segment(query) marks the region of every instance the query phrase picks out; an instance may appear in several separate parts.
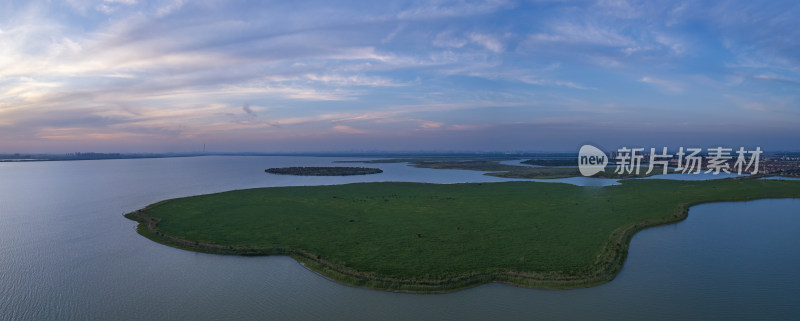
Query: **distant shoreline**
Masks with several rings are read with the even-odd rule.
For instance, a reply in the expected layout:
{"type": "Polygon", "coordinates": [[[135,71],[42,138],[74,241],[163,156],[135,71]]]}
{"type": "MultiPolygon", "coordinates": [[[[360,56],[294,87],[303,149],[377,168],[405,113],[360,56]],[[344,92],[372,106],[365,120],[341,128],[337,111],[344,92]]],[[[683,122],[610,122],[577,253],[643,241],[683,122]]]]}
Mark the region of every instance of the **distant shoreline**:
{"type": "Polygon", "coordinates": [[[558,157],[577,157],[577,154],[561,153],[517,153],[513,154],[501,153],[466,153],[406,152],[388,152],[384,153],[358,152],[349,153],[345,152],[307,152],[289,153],[225,152],[210,152],[206,153],[198,152],[176,153],[100,153],[88,152],[86,153],[65,153],[61,154],[51,153],[0,153],[0,162],[30,162],[53,161],[88,160],[119,159],[160,158],[215,156],[262,156],[303,157],[342,157],[367,158],[427,157],[446,159],[451,158],[487,158],[491,159],[521,158],[558,157]]]}

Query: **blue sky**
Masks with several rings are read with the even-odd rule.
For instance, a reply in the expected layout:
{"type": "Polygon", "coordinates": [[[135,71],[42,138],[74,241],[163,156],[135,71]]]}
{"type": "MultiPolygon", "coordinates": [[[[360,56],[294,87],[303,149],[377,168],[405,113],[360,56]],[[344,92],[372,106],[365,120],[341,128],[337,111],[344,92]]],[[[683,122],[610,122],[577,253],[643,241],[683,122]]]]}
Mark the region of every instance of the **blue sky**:
{"type": "Polygon", "coordinates": [[[377,150],[394,151],[574,151],[588,142],[611,149],[623,146],[760,146],[766,150],[800,150],[800,4],[796,1],[361,1],[155,1],[131,0],[7,1],[0,2],[0,152],[64,152],[81,151],[138,152],[194,151],[206,144],[211,151],[255,151],[264,152],[377,150]]]}

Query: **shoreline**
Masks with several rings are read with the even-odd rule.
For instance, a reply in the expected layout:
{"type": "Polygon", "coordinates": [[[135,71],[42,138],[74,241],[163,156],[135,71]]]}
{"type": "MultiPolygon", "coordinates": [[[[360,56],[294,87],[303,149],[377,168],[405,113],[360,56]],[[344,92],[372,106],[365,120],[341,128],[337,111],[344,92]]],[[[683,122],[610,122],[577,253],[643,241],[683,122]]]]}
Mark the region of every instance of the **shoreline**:
{"type": "Polygon", "coordinates": [[[598,255],[594,263],[582,272],[569,274],[558,271],[541,272],[537,271],[516,271],[505,269],[491,268],[480,271],[473,271],[445,279],[403,279],[379,276],[374,273],[366,273],[333,262],[300,248],[267,248],[236,246],[192,241],[163,233],[158,227],[161,219],[149,216],[146,211],[156,208],[170,201],[166,200],[152,204],[139,210],[125,214],[125,217],[138,222],[137,233],[158,243],[186,250],[216,254],[251,256],[278,255],[290,256],[308,269],[326,278],[346,285],[395,292],[420,293],[443,293],[456,291],[492,282],[498,282],[524,287],[550,289],[564,289],[583,288],[600,285],[612,280],[619,274],[626,260],[631,240],[636,233],[647,228],[677,223],[686,219],[691,206],[709,203],[748,201],[764,199],[800,198],[800,194],[786,196],[762,197],[724,197],[717,199],[691,203],[680,203],[674,213],[667,218],[637,222],[620,227],[612,231],[598,255]]]}

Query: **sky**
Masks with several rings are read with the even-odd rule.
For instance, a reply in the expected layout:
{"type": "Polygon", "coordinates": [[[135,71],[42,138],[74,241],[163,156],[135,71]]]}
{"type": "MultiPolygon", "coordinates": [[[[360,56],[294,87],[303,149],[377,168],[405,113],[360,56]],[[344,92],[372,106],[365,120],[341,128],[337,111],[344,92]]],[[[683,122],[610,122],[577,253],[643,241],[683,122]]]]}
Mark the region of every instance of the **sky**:
{"type": "Polygon", "coordinates": [[[576,151],[584,143],[611,149],[622,147],[760,147],[765,150],[800,151],[800,1],[345,1],[188,1],[103,0],[31,1],[1,0],[0,5],[0,153],[73,152],[188,152],[206,149],[215,152],[404,151],[576,151]]]}

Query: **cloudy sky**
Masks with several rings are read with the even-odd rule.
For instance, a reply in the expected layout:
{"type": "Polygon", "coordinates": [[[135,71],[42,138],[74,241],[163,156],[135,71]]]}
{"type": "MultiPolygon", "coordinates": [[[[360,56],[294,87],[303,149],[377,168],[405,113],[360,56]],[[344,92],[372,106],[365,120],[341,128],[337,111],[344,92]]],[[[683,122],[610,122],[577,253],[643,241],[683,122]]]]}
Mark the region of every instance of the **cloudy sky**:
{"type": "Polygon", "coordinates": [[[136,152],[197,151],[206,143],[209,151],[332,151],[373,150],[576,151],[582,143],[593,143],[609,149],[621,146],[759,146],[768,150],[800,150],[800,4],[796,1],[350,1],[179,1],[109,0],[28,1],[0,0],[0,152],[66,152],[79,151],[136,152]]]}

